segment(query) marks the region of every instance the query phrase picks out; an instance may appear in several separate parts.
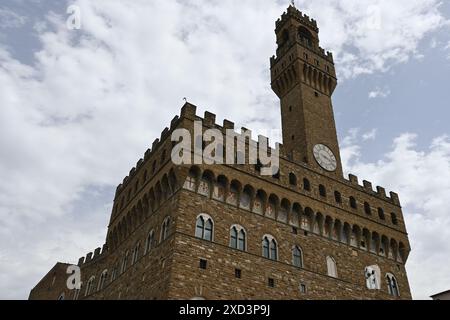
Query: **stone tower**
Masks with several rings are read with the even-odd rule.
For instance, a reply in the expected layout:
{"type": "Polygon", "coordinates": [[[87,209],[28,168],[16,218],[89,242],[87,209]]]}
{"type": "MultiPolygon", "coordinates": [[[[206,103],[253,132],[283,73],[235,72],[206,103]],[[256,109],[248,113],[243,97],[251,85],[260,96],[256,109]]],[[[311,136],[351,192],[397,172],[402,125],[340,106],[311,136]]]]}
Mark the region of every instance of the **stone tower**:
{"type": "Polygon", "coordinates": [[[273,90],[281,100],[281,107],[283,138],[283,142],[286,151],[292,155],[297,152],[301,161],[320,171],[342,177],[342,169],[331,98],[337,82],[332,54],[323,50],[319,45],[319,31],[316,21],[303,14],[291,5],[276,23],[276,36],[278,48],[275,56],[271,58],[271,85],[273,90]],[[319,153],[323,156],[316,159],[319,153]],[[316,146],[316,156],[313,154],[316,146]]]}

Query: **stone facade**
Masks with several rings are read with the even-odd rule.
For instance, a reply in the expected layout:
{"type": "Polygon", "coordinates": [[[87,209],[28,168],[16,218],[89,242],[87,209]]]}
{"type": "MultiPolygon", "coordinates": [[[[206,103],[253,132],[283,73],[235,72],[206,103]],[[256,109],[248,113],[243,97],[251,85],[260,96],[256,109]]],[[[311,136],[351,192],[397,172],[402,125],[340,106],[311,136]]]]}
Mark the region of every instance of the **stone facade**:
{"type": "MultiPolygon", "coordinates": [[[[196,107],[187,103],[154,143],[117,189],[105,244],[79,260],[78,265],[81,269],[82,287],[79,291],[66,289],[67,264],[59,264],[29,293],[31,299],[193,299],[412,299],[405,267],[410,248],[398,195],[392,192],[388,195],[383,187],[374,188],[370,182],[365,181],[360,185],[357,176],[343,178],[331,101],[331,96],[337,83],[332,55],[319,47],[317,23],[291,6],[276,24],[278,55],[271,59],[272,87],[281,100],[281,108],[284,144],[280,146],[280,170],[277,176],[261,176],[259,165],[174,165],[170,157],[173,146],[171,135],[174,130],[183,128],[194,134],[194,121],[202,121],[203,129],[235,129],[233,122],[226,120],[219,126],[214,115],[208,112],[202,117],[196,115],[196,107]],[[315,160],[312,149],[316,143],[326,144],[337,158],[336,171],[323,170],[315,160]],[[376,288],[368,290],[367,271],[370,265],[379,271],[376,288]],[[233,244],[232,227],[242,230],[242,249],[233,244]],[[199,220],[211,222],[211,235],[207,235],[206,226],[198,226],[199,220]],[[264,239],[271,241],[266,254],[264,239]]],[[[248,134],[248,130],[243,128],[240,134],[248,134]]],[[[247,151],[251,143],[246,140],[247,151]]]]}

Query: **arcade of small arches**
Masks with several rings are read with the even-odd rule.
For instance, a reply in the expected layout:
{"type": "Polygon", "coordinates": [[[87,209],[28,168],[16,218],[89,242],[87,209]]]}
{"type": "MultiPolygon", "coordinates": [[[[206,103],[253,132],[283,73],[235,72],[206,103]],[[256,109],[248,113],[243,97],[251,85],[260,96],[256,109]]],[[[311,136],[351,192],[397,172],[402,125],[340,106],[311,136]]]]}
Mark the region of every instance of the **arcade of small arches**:
{"type": "MultiPolygon", "coordinates": [[[[129,212],[122,218],[108,234],[107,242],[109,248],[117,248],[119,244],[127,238],[133,231],[135,229],[144,222],[147,217],[159,209],[160,205],[174,194],[178,188],[177,178],[172,168],[169,173],[164,175],[161,180],[156,182],[154,186],[149,191],[143,195],[142,199],[137,202],[137,205],[133,206],[129,212]]],[[[123,209],[123,203],[118,208],[123,209]]],[[[116,215],[117,211],[113,214],[116,215]]]]}
{"type": "Polygon", "coordinates": [[[297,202],[292,203],[289,199],[281,199],[275,194],[268,194],[262,189],[256,190],[250,185],[243,186],[238,180],[229,181],[224,175],[220,175],[216,178],[213,172],[209,170],[202,171],[194,165],[190,170],[184,183],[183,188],[215,200],[223,202],[240,208],[292,226],[296,232],[299,226],[305,233],[309,232],[366,251],[403,263],[407,256],[407,248],[403,243],[376,232],[372,232],[365,228],[336,219],[329,215],[325,215],[320,212],[316,212],[308,207],[304,208],[297,202]]]}

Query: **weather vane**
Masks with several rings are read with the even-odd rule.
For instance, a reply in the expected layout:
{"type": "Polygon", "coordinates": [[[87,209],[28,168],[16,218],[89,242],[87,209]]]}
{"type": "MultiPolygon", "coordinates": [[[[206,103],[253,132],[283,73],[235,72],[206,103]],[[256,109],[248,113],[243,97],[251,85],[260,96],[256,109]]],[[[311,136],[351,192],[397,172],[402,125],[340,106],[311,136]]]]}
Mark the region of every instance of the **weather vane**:
{"type": "Polygon", "coordinates": [[[294,8],[295,6],[295,0],[291,0],[291,4],[294,8]]]}

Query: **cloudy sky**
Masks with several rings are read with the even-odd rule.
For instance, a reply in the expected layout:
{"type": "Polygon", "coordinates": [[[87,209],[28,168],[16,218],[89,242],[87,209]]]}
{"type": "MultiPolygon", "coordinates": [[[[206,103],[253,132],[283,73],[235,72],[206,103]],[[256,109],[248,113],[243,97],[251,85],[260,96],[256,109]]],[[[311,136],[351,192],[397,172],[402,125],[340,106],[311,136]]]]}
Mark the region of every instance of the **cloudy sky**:
{"type": "MultiPolygon", "coordinates": [[[[253,129],[279,128],[281,123],[277,98],[270,90],[269,57],[275,53],[274,22],[287,7],[289,1],[259,0],[168,0],[2,0],[0,6],[0,298],[26,299],[30,290],[57,261],[76,263],[79,257],[103,244],[115,188],[182,106],[184,97],[199,107],[199,113],[208,110],[217,114],[219,121],[226,118],[253,129]],[[81,30],[67,29],[67,7],[76,4],[81,10],[81,30]]],[[[407,267],[414,298],[425,299],[431,294],[450,288],[450,133],[448,122],[450,115],[450,0],[296,0],[296,6],[318,20],[322,46],[334,53],[340,83],[334,95],[334,105],[345,170],[400,194],[412,247],[407,267]]]]}

